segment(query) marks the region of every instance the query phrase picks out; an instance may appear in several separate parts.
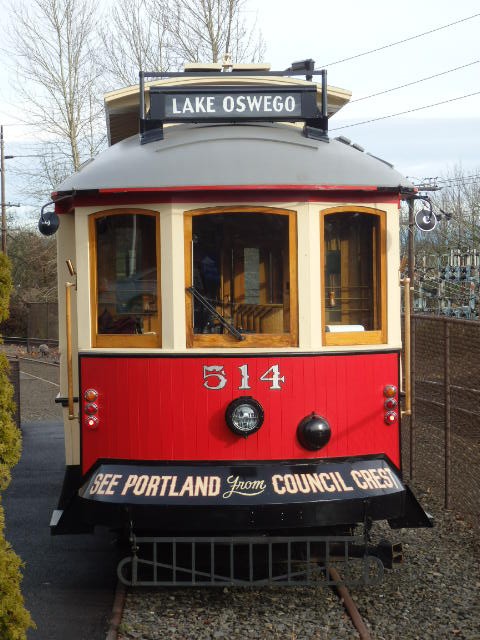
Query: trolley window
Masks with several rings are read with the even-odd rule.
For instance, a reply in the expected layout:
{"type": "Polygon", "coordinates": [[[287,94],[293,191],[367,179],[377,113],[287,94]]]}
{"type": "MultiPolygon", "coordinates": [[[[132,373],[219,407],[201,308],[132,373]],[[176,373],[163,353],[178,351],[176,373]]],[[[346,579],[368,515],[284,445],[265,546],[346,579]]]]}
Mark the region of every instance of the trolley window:
{"type": "Polygon", "coordinates": [[[90,232],[92,287],[93,346],[102,347],[116,346],[123,347],[159,346],[160,342],[159,294],[158,227],[158,218],[156,214],[126,210],[121,212],[96,214],[90,218],[90,232]]]}
{"type": "Polygon", "coordinates": [[[187,213],[185,217],[187,342],[188,346],[291,346],[297,344],[296,231],[296,220],[293,212],[268,208],[236,208],[235,210],[212,209],[187,213]]]}
{"type": "Polygon", "coordinates": [[[329,345],[339,345],[381,343],[386,342],[386,303],[385,288],[386,284],[385,259],[385,212],[365,208],[356,210],[340,208],[322,214],[323,295],[322,300],[324,323],[324,344],[329,345]]]}

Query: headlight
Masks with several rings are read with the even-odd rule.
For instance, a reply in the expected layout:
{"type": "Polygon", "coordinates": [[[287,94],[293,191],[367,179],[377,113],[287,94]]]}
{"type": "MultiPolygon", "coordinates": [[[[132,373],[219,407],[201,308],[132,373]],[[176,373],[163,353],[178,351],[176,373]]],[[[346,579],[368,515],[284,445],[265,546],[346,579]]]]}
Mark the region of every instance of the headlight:
{"type": "Polygon", "coordinates": [[[226,423],[233,433],[246,437],[259,430],[263,423],[264,419],[264,413],[260,403],[250,396],[241,396],[229,404],[226,410],[225,417],[226,423]]]}

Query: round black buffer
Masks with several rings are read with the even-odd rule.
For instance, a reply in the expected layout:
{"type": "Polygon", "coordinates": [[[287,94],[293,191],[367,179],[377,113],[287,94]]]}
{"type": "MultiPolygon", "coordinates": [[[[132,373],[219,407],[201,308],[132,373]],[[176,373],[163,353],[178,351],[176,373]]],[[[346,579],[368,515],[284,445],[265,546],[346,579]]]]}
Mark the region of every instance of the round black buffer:
{"type": "Polygon", "coordinates": [[[297,429],[297,437],[300,443],[305,449],[313,451],[320,449],[326,445],[329,441],[331,436],[331,429],[329,424],[326,419],[315,413],[311,413],[300,422],[297,429]]]}
{"type": "Polygon", "coordinates": [[[264,412],[262,407],[258,401],[249,396],[241,396],[230,403],[226,409],[225,416],[226,423],[233,433],[246,437],[258,431],[262,425],[264,420],[264,412]]]}

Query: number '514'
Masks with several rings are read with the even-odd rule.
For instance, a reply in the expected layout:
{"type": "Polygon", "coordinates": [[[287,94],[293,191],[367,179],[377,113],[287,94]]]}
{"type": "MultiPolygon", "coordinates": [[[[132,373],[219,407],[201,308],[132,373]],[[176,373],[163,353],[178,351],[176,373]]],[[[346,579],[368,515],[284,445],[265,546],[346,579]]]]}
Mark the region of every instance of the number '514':
{"type": "MultiPolygon", "coordinates": [[[[227,384],[228,380],[223,365],[203,365],[203,386],[210,390],[222,390],[227,384]]],[[[264,382],[271,383],[269,388],[272,390],[281,390],[281,384],[285,384],[285,376],[280,375],[279,365],[272,365],[259,379],[264,382]]],[[[247,390],[251,388],[249,382],[250,376],[248,372],[248,365],[245,364],[238,367],[240,372],[239,379],[239,383],[238,390],[247,390]]]]}

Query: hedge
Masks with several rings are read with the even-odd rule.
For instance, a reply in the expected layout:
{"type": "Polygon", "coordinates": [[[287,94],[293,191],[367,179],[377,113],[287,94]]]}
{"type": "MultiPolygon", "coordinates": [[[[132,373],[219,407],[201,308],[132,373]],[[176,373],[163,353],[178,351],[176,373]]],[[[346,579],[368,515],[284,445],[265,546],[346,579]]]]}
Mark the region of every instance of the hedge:
{"type": "MultiPolygon", "coordinates": [[[[21,449],[21,434],[13,419],[15,407],[13,400],[13,388],[9,379],[9,367],[6,355],[0,352],[0,639],[5,640],[26,640],[28,628],[35,627],[29,612],[25,609],[24,602],[20,587],[22,562],[5,538],[4,534],[5,524],[4,510],[1,501],[1,494],[8,487],[11,477],[10,472],[20,459],[21,449]]],[[[9,298],[12,286],[10,264],[5,254],[0,253],[0,322],[8,317],[9,298]]]]}

